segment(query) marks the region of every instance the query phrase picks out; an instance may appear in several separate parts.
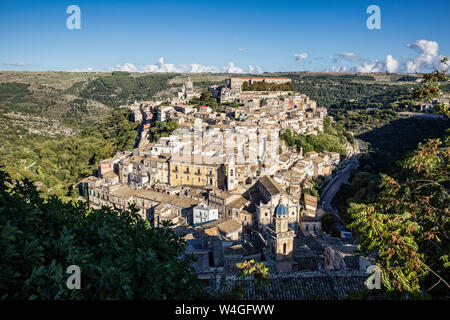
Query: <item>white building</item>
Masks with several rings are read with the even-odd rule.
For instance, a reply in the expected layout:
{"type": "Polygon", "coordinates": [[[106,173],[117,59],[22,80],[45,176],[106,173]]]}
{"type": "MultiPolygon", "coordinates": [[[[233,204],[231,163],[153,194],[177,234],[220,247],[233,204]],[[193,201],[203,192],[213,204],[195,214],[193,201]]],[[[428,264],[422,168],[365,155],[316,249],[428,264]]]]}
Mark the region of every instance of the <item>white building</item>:
{"type": "Polygon", "coordinates": [[[157,156],[163,153],[166,154],[173,154],[178,153],[182,149],[185,144],[181,142],[179,137],[174,135],[172,135],[168,137],[163,137],[158,140],[158,141],[159,142],[152,146],[151,151],[151,155],[153,156],[157,156]]]}
{"type": "Polygon", "coordinates": [[[202,203],[197,206],[193,208],[193,223],[194,225],[203,224],[218,219],[218,209],[216,208],[209,207],[204,203],[202,203]]]}
{"type": "Polygon", "coordinates": [[[173,107],[169,106],[164,106],[159,109],[158,108],[157,115],[157,120],[162,122],[167,120],[169,117],[170,112],[174,112],[175,111],[173,107]]]}

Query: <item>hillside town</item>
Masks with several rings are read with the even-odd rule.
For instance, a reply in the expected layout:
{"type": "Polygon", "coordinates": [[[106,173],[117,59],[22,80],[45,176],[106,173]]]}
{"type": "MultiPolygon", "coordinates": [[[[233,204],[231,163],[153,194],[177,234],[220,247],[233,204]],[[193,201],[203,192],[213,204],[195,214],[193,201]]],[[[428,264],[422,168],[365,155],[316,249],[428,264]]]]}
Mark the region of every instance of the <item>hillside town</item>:
{"type": "Polygon", "coordinates": [[[187,79],[177,96],[163,101],[141,101],[125,107],[130,110],[131,120],[140,123],[135,148],[117,153],[113,158],[103,160],[98,163],[98,175],[87,177],[78,183],[80,192],[92,208],[104,206],[127,209],[134,205],[140,215],[156,228],[170,223],[170,227],[186,240],[186,254],[193,254],[199,258],[194,267],[199,278],[212,289],[217,288],[219,279],[225,277],[230,281],[236,281],[237,263],[252,259],[267,266],[271,274],[290,275],[298,279],[316,274],[328,277],[363,277],[370,262],[355,253],[356,246],[349,232],[341,232],[341,237],[333,237],[322,230],[321,219],[325,213],[318,198],[307,191],[313,187],[313,178],[323,177],[326,183],[341,169],[348,159],[360,152],[356,146],[347,145],[347,159],[336,152],[305,152],[290,149],[279,135],[289,129],[293,134],[316,135],[323,131],[327,109],[319,106],[307,96],[293,91],[290,78],[280,77],[230,77],[227,85],[210,87],[208,93],[225,107],[219,111],[205,105],[196,106],[189,103],[203,94],[195,89],[193,82],[187,79]],[[156,122],[176,122],[176,129],[167,135],[152,140],[152,129],[156,122]]]}

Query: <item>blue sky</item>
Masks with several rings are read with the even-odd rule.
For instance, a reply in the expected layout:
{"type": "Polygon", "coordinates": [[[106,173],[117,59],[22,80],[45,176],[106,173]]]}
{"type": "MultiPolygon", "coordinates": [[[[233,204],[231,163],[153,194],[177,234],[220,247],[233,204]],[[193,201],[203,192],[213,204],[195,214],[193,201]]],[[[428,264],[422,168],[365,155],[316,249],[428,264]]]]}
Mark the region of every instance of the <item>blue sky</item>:
{"type": "Polygon", "coordinates": [[[278,71],[349,71],[372,72],[381,71],[424,72],[438,66],[441,56],[450,54],[450,1],[282,1],[233,1],[111,1],[40,1],[2,0],[0,4],[0,70],[84,70],[177,71],[273,72],[278,71]],[[69,30],[66,26],[66,8],[73,4],[81,8],[81,30],[69,30]],[[377,4],[381,10],[381,30],[369,30],[366,25],[368,5],[377,4]]]}

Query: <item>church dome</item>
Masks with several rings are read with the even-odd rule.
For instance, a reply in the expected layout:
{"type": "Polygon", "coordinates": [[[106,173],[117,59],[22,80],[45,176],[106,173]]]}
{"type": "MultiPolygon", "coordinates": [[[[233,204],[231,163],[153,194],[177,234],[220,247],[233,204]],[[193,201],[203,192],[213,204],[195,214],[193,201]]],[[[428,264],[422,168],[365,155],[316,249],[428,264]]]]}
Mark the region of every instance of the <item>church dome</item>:
{"type": "Polygon", "coordinates": [[[285,205],[281,204],[279,204],[275,209],[275,214],[278,215],[287,215],[287,209],[285,205]]]}

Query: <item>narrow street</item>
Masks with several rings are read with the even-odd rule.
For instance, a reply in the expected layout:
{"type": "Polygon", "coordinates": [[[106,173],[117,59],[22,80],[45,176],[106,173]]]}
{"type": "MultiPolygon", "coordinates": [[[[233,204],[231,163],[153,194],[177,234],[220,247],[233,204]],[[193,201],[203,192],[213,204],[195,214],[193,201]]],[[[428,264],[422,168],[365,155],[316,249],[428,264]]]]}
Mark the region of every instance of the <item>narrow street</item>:
{"type": "Polygon", "coordinates": [[[331,202],[334,197],[339,190],[342,184],[348,183],[348,180],[350,176],[351,170],[359,166],[359,159],[362,153],[366,152],[365,148],[361,141],[358,141],[358,144],[360,152],[357,154],[346,160],[347,162],[346,166],[338,171],[336,175],[327,185],[322,192],[320,196],[320,202],[319,207],[323,208],[323,215],[329,213],[333,215],[335,220],[335,224],[339,232],[343,231],[347,231],[345,222],[341,218],[337,213],[337,210],[332,207],[331,202]]]}

